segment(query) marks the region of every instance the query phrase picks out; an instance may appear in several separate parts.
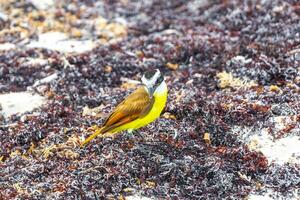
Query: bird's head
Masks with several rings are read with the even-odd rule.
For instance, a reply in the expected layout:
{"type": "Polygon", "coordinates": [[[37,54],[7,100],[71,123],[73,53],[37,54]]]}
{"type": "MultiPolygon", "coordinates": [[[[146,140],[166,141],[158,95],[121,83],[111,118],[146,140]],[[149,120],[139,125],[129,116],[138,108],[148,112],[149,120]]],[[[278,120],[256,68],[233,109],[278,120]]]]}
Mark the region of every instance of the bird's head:
{"type": "Polygon", "coordinates": [[[150,95],[152,96],[155,91],[164,81],[164,77],[162,73],[157,69],[155,70],[148,71],[142,76],[141,80],[142,82],[146,87],[150,95]]]}

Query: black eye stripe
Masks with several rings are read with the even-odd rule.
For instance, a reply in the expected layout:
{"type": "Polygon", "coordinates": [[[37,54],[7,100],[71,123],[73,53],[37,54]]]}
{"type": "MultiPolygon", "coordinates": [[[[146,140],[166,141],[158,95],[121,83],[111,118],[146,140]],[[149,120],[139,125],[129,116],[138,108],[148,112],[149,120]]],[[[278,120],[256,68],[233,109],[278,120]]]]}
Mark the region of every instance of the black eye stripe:
{"type": "Polygon", "coordinates": [[[155,75],[156,71],[149,71],[145,73],[145,78],[150,79],[155,75]]]}
{"type": "Polygon", "coordinates": [[[160,75],[156,82],[154,86],[155,89],[162,83],[164,79],[162,75],[160,75]]]}

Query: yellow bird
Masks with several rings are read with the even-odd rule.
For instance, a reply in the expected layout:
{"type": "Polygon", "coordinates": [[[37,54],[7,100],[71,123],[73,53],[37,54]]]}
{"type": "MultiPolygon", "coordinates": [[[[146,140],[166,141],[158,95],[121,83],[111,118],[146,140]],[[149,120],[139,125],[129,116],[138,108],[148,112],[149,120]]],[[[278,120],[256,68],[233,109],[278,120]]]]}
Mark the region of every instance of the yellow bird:
{"type": "Polygon", "coordinates": [[[168,92],[167,86],[165,82],[164,77],[158,69],[146,72],[141,79],[143,85],[137,89],[126,98],[113,110],[100,128],[99,128],[81,144],[81,147],[85,146],[87,143],[100,134],[103,135],[110,134],[110,135],[126,130],[130,133],[134,130],[138,129],[152,122],[159,117],[166,104],[168,92]]]}

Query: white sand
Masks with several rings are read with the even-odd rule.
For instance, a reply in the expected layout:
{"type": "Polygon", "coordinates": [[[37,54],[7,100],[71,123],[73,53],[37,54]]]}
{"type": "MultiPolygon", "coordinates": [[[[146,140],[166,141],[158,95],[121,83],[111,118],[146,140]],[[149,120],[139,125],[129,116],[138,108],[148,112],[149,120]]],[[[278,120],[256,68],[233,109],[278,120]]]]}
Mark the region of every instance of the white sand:
{"type": "Polygon", "coordinates": [[[65,33],[59,32],[48,32],[40,35],[38,41],[33,41],[27,45],[27,47],[32,48],[43,48],[58,51],[65,53],[81,53],[92,50],[95,46],[94,42],[91,40],[77,40],[69,39],[67,35],[65,33]]]}
{"type": "Polygon", "coordinates": [[[9,50],[17,48],[16,47],[16,45],[11,43],[3,43],[1,44],[0,45],[0,51],[5,51],[9,50]]]}
{"type": "Polygon", "coordinates": [[[274,129],[270,130],[276,135],[281,133],[279,132],[284,130],[287,126],[295,123],[296,125],[286,136],[278,139],[274,138],[268,131],[268,127],[267,129],[262,123],[261,128],[243,127],[237,126],[232,129],[232,132],[240,135],[242,141],[247,144],[250,149],[255,151],[259,151],[263,153],[268,160],[269,165],[273,162],[277,164],[283,165],[286,163],[296,164],[300,164],[300,138],[296,132],[300,132],[296,116],[290,115],[292,116],[279,116],[270,118],[267,123],[274,125],[274,129]]]}
{"type": "Polygon", "coordinates": [[[2,108],[2,110],[0,110],[0,112],[4,117],[8,117],[14,114],[21,114],[32,110],[39,107],[45,102],[45,98],[37,94],[33,94],[29,92],[18,92],[14,93],[0,94],[0,104],[2,108]]]}
{"type": "Polygon", "coordinates": [[[42,10],[50,9],[50,8],[54,7],[55,3],[55,1],[53,0],[29,0],[37,9],[42,10]]]}
{"type": "Polygon", "coordinates": [[[261,151],[267,158],[269,162],[269,163],[274,162],[282,165],[286,163],[300,164],[300,137],[298,136],[290,136],[276,140],[275,140],[269,135],[263,131],[262,131],[260,135],[255,135],[249,138],[254,147],[256,151],[261,151]]]}
{"type": "MultiPolygon", "coordinates": [[[[268,160],[269,165],[272,163],[283,165],[288,163],[295,164],[300,164],[300,138],[297,134],[299,131],[299,126],[296,125],[286,136],[278,139],[274,138],[273,137],[263,123],[260,128],[247,127],[243,127],[237,126],[232,129],[233,133],[236,133],[241,136],[241,140],[248,145],[249,148],[254,151],[260,151],[265,155],[268,160]]],[[[278,133],[290,124],[297,123],[295,116],[291,115],[292,116],[279,116],[270,118],[267,123],[270,123],[274,125],[273,133],[278,133]]],[[[264,200],[283,199],[287,199],[272,189],[265,186],[266,193],[260,194],[252,193],[246,198],[249,200],[264,200]]],[[[295,200],[299,199],[299,191],[295,190],[288,199],[290,199],[295,200]]]]}

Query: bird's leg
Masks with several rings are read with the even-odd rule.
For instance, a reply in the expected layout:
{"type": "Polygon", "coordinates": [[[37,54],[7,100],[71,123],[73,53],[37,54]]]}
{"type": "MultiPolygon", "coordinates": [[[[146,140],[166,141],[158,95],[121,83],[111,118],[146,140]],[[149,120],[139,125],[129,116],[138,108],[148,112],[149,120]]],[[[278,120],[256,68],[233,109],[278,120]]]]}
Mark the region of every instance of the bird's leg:
{"type": "MultiPolygon", "coordinates": [[[[131,135],[131,137],[132,135],[134,139],[135,135],[137,135],[143,140],[145,140],[144,136],[141,134],[140,133],[137,129],[131,129],[130,133],[131,135]]],[[[129,131],[128,132],[129,134],[129,131]]]]}
{"type": "Polygon", "coordinates": [[[134,137],[133,132],[135,131],[133,129],[129,129],[128,128],[127,133],[126,137],[127,135],[129,139],[135,138],[134,137]]]}

